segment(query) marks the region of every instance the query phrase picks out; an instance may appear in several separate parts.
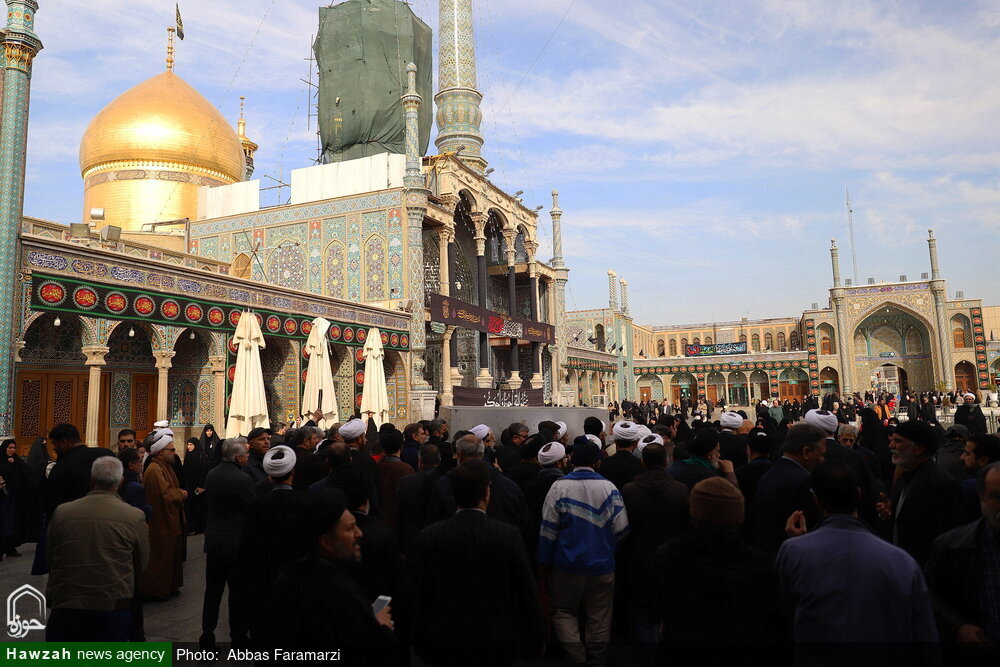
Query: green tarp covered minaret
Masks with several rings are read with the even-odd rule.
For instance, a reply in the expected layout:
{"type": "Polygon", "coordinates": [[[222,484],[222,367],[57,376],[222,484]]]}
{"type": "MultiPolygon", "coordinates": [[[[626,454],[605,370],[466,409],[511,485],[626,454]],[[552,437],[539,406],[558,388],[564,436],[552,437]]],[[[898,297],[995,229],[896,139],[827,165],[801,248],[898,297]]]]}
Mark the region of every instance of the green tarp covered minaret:
{"type": "MultiPolygon", "coordinates": [[[[406,91],[406,67],[409,62],[417,64],[417,91],[425,101],[432,99],[432,30],[412,12],[409,6],[396,0],[348,0],[338,5],[319,8],[319,31],[313,47],[319,68],[319,98],[318,111],[323,163],[337,162],[386,153],[405,154],[404,119],[401,97],[406,91]]],[[[420,153],[426,154],[432,122],[432,104],[423,104],[419,113],[420,153]]]]}

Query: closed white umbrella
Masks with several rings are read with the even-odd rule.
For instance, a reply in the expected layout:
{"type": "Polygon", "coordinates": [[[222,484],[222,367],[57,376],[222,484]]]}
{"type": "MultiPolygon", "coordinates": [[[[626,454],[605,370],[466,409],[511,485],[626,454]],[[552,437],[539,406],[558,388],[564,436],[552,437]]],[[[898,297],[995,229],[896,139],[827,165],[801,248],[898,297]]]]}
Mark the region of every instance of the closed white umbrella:
{"type": "Polygon", "coordinates": [[[365,365],[362,399],[360,411],[363,418],[371,417],[374,421],[376,428],[389,418],[390,412],[383,361],[384,353],[379,330],[374,327],[369,330],[364,347],[365,365]]]}
{"type": "Polygon", "coordinates": [[[230,438],[248,434],[254,427],[269,427],[268,411],[259,351],[265,347],[264,339],[256,316],[248,310],[241,315],[234,337],[234,343],[238,348],[236,365],[225,435],[230,438]]]}
{"type": "Polygon", "coordinates": [[[323,429],[328,428],[338,421],[338,413],[335,389],[327,338],[330,322],[323,318],[317,318],[312,321],[312,327],[305,345],[309,358],[301,408],[303,415],[311,415],[318,410],[322,410],[323,415],[318,424],[323,429]]]}

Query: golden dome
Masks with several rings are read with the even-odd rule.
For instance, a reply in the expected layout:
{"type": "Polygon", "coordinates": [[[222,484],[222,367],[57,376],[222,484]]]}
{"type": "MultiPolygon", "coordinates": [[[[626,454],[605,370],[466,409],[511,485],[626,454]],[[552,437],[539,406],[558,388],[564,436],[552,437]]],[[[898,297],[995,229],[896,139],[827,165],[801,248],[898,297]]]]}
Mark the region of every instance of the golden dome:
{"type": "Polygon", "coordinates": [[[225,182],[242,181],[244,176],[244,155],[240,140],[225,118],[197,91],[171,71],[165,71],[133,87],[112,101],[92,120],[83,137],[80,148],[80,166],[84,178],[98,170],[109,168],[154,166],[175,167],[182,171],[191,171],[225,182]]]}

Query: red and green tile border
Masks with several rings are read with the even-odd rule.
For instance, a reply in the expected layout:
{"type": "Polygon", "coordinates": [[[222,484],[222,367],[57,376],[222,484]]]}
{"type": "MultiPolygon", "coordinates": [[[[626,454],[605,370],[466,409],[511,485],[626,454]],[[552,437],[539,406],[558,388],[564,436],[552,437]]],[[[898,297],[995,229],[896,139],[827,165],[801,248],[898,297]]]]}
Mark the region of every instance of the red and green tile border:
{"type": "Polygon", "coordinates": [[[986,341],[984,333],[984,326],[981,307],[971,308],[971,312],[976,360],[976,364],[980,389],[988,389],[990,384],[989,368],[986,350],[986,341]]]}

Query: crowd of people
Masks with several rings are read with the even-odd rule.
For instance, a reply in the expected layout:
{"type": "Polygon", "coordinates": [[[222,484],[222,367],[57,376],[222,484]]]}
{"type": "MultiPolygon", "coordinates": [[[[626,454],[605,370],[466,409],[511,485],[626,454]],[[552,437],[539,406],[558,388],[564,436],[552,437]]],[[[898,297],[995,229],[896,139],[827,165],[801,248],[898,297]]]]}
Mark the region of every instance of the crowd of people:
{"type": "Polygon", "coordinates": [[[562,422],[514,423],[498,433],[485,423],[454,433],[439,419],[397,427],[355,419],[323,430],[310,421],[296,428],[255,429],[246,436],[221,440],[210,425],[183,445],[163,422],[141,442],[128,429],[119,434],[118,451],[86,447],[74,425],[58,424],[23,463],[5,441],[1,523],[6,553],[37,539],[35,574],[48,573],[49,640],[144,640],[143,606],[182,594],[188,535],[204,533],[205,573],[200,646],[214,649],[220,608],[226,596],[232,646],[340,649],[345,661],[375,664],[506,665],[521,659],[560,656],[568,664],[606,665],[618,649],[636,652],[628,659],[647,664],[703,663],[735,646],[773,649],[773,661],[809,665],[830,662],[829,644],[889,647],[908,664],[1000,660],[1000,438],[957,424],[947,430],[920,416],[891,425],[870,405],[857,406],[857,426],[841,414],[839,399],[808,409],[799,423],[760,405],[754,414],[723,410],[717,420],[652,412],[643,421],[586,419],[579,434],[562,422]]]}

